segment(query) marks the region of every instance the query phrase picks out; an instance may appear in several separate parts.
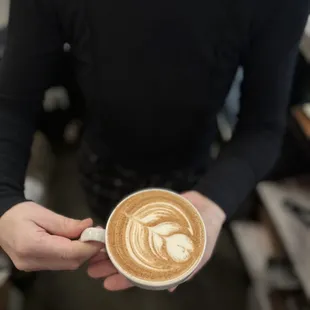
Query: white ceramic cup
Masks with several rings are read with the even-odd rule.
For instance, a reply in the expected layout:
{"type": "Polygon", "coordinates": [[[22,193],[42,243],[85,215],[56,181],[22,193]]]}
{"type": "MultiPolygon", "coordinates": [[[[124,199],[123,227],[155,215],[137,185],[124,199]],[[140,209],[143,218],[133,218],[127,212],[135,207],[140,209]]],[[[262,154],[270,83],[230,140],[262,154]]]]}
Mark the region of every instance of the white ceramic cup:
{"type": "Polygon", "coordinates": [[[204,254],[206,248],[207,238],[205,226],[200,214],[194,206],[187,200],[181,196],[174,192],[162,189],[148,189],[133,193],[127,197],[119,203],[111,214],[106,225],[106,229],[94,227],[88,228],[81,234],[80,240],[83,242],[87,242],[92,241],[105,243],[106,249],[109,258],[117,270],[136,286],[144,289],[153,290],[164,290],[175,287],[180,284],[186,281],[191,275],[195,270],[199,264],[204,254]],[[172,195],[176,195],[179,198],[183,199],[192,206],[199,217],[204,228],[204,238],[205,242],[203,250],[200,256],[192,267],[180,276],[171,280],[167,280],[159,282],[154,282],[147,280],[140,279],[132,275],[124,270],[116,261],[111,253],[109,249],[108,231],[110,226],[110,220],[113,214],[118,208],[122,207],[123,202],[127,199],[142,192],[146,192],[147,191],[163,191],[168,192],[172,195]]]}

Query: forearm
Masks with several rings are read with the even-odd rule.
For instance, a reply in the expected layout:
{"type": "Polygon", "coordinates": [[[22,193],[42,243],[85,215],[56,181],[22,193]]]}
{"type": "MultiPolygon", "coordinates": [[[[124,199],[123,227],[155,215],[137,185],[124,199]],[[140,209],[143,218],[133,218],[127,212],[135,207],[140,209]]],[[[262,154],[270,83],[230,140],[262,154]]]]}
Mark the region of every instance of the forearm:
{"type": "Polygon", "coordinates": [[[0,214],[15,204],[24,200],[24,185],[25,173],[29,159],[33,136],[39,116],[42,110],[42,102],[44,94],[52,82],[62,55],[63,47],[63,39],[59,32],[60,31],[59,22],[54,5],[56,1],[46,0],[39,1],[33,0],[11,0],[7,43],[4,56],[0,68],[0,214]]]}
{"type": "Polygon", "coordinates": [[[35,128],[35,122],[30,121],[27,115],[21,115],[16,111],[5,107],[10,105],[2,98],[0,106],[0,214],[2,214],[15,204],[25,201],[24,194],[24,183],[25,173],[30,153],[30,148],[32,143],[32,139],[35,128]]]}
{"type": "Polygon", "coordinates": [[[219,158],[214,164],[206,175],[200,180],[195,189],[213,201],[224,210],[228,219],[232,216],[239,206],[250,192],[254,189],[256,184],[268,173],[273,166],[278,156],[281,147],[282,135],[283,130],[274,128],[270,129],[243,130],[235,135],[233,139],[223,151],[219,158]]]}

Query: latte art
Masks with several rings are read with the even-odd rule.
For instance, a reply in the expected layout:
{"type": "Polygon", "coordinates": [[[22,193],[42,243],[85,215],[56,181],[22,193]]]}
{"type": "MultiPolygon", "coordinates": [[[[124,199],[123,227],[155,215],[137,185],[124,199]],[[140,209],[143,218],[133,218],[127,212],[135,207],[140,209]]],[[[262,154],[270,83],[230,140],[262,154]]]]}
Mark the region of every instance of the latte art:
{"type": "Polygon", "coordinates": [[[126,215],[129,219],[125,235],[126,239],[126,246],[131,258],[138,264],[153,271],[161,272],[165,272],[169,271],[169,265],[173,266],[173,262],[181,264],[189,260],[194,250],[194,245],[191,239],[193,236],[193,229],[185,214],[171,203],[161,202],[147,204],[135,212],[131,215],[126,215]]]}
{"type": "Polygon", "coordinates": [[[205,241],[204,228],[198,213],[191,204],[179,196],[167,191],[153,190],[138,193],[128,197],[118,206],[111,216],[107,230],[108,231],[107,246],[115,261],[120,268],[131,275],[142,280],[159,281],[164,281],[178,277],[191,268],[200,258],[204,247],[205,241]]]}

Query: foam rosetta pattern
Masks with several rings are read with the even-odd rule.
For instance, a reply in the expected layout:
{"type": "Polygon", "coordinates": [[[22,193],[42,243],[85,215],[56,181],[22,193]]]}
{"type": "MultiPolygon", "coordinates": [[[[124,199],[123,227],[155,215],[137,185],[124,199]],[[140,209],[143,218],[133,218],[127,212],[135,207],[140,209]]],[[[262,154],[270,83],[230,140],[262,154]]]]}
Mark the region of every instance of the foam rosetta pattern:
{"type": "Polygon", "coordinates": [[[183,273],[191,267],[197,260],[200,256],[204,246],[204,237],[202,224],[198,214],[189,203],[177,196],[170,196],[165,192],[158,191],[155,196],[145,193],[130,197],[119,206],[112,216],[109,230],[109,247],[116,259],[123,269],[137,277],[146,280],[161,281],[170,277],[173,278],[183,273]]]}
{"type": "Polygon", "coordinates": [[[187,219],[183,212],[170,203],[161,202],[147,204],[132,214],[126,214],[128,221],[125,236],[125,242],[131,259],[143,268],[149,269],[150,271],[163,272],[167,271],[172,264],[184,263],[189,260],[194,251],[195,246],[192,240],[193,234],[193,230],[191,224],[187,219]]]}

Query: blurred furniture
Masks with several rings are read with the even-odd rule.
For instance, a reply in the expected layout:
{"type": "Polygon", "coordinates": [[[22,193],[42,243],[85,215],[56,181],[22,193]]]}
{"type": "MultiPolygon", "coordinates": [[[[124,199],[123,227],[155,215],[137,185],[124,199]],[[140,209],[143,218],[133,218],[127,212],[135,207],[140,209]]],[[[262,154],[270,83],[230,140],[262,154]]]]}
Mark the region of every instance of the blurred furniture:
{"type": "MultiPolygon", "coordinates": [[[[305,113],[304,108],[304,106],[309,104],[306,104],[302,105],[294,106],[291,110],[291,119],[289,123],[289,128],[294,136],[297,142],[300,149],[300,151],[304,153],[307,159],[310,163],[310,116],[305,113]]],[[[310,87],[310,82],[309,84],[309,89],[310,87]]]]}
{"type": "Polygon", "coordinates": [[[0,0],[0,28],[1,28],[6,26],[8,21],[9,11],[10,0],[0,0]]]}
{"type": "Polygon", "coordinates": [[[296,67],[295,76],[292,94],[292,107],[290,111],[288,127],[294,136],[300,147],[300,151],[304,151],[310,162],[310,91],[310,16],[300,44],[300,56],[296,67]],[[307,112],[305,108],[307,105],[307,112]]]}
{"type": "Polygon", "coordinates": [[[289,310],[293,309],[306,310],[310,309],[310,178],[302,178],[298,179],[291,179],[281,182],[263,182],[257,186],[257,191],[261,204],[257,219],[252,221],[236,221],[231,224],[232,232],[244,263],[250,280],[248,300],[248,309],[263,310],[289,310]]]}
{"type": "Polygon", "coordinates": [[[304,105],[310,102],[310,18],[301,41],[299,58],[296,68],[291,98],[291,103],[288,112],[288,124],[281,156],[274,170],[268,178],[274,181],[266,181],[259,184],[256,191],[258,198],[258,215],[250,221],[236,221],[231,224],[231,229],[249,277],[248,310],[310,310],[310,304],[310,118],[304,110],[304,105]]]}
{"type": "Polygon", "coordinates": [[[309,15],[306,27],[305,28],[300,45],[300,50],[303,55],[309,64],[310,60],[310,15],[309,15]]]}
{"type": "Polygon", "coordinates": [[[48,140],[44,134],[40,132],[36,132],[34,136],[33,142],[31,150],[31,156],[28,164],[26,176],[25,181],[25,189],[24,193],[26,198],[37,203],[42,205],[46,205],[47,201],[47,191],[50,180],[54,166],[54,155],[50,144],[48,140]]]}
{"type": "Polygon", "coordinates": [[[6,28],[1,26],[0,24],[0,62],[3,57],[5,44],[6,36],[6,28]]]}
{"type": "Polygon", "coordinates": [[[9,0],[0,0],[0,61],[3,55],[5,41],[6,35],[6,28],[8,21],[9,4],[9,0]]]}
{"type": "Polygon", "coordinates": [[[248,310],[310,310],[310,304],[310,156],[310,118],[304,111],[304,104],[310,103],[310,19],[309,17],[300,45],[300,52],[295,72],[290,105],[288,113],[288,124],[281,156],[274,170],[269,177],[270,181],[263,182],[257,186],[256,193],[259,199],[258,207],[259,213],[253,221],[236,221],[231,224],[232,232],[244,263],[249,279],[248,310]],[[308,177],[295,177],[302,174],[308,177]]]}
{"type": "Polygon", "coordinates": [[[290,107],[288,116],[287,129],[285,135],[280,157],[271,173],[268,176],[268,180],[282,180],[283,178],[292,177],[302,174],[310,174],[310,125],[310,120],[303,111],[303,105],[301,104],[290,107]]]}
{"type": "Polygon", "coordinates": [[[8,310],[9,289],[10,287],[9,283],[10,271],[10,267],[8,260],[1,250],[1,247],[0,249],[0,309],[3,310],[8,310]]]}

